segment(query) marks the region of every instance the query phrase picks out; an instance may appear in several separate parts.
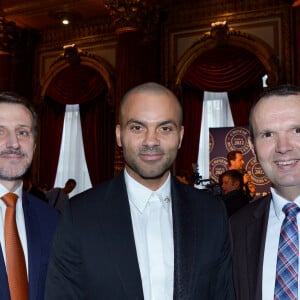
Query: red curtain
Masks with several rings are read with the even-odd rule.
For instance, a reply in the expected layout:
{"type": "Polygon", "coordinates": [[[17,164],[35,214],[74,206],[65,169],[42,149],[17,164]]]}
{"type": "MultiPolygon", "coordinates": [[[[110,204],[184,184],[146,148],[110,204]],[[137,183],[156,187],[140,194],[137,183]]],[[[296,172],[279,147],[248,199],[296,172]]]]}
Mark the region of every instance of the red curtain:
{"type": "Polygon", "coordinates": [[[225,91],[229,92],[248,87],[254,83],[266,73],[263,66],[256,56],[244,49],[235,47],[225,47],[219,48],[219,47],[208,51],[199,56],[188,69],[183,78],[183,82],[192,87],[207,91],[221,92],[225,91]]]}
{"type": "Polygon", "coordinates": [[[46,96],[44,100],[44,103],[41,115],[40,154],[40,167],[39,182],[42,184],[47,184],[50,188],[54,185],[58,161],[62,135],[64,118],[65,110],[65,105],[55,102],[46,96]]]}
{"type": "MultiPolygon", "coordinates": [[[[123,96],[128,90],[141,82],[141,70],[142,72],[141,63],[141,33],[138,31],[130,31],[126,32],[123,32],[118,35],[118,43],[116,51],[116,78],[118,79],[116,82],[116,103],[120,103],[123,96]]],[[[116,107],[118,108],[118,104],[116,107]]]]}
{"type": "Polygon", "coordinates": [[[194,118],[185,120],[185,143],[182,150],[182,155],[179,155],[176,164],[176,168],[182,170],[190,170],[193,162],[194,164],[197,160],[201,119],[202,115],[202,111],[203,91],[209,91],[220,92],[227,91],[228,93],[234,121],[236,126],[244,125],[248,125],[248,118],[251,105],[256,101],[257,94],[262,90],[262,78],[266,73],[265,69],[256,56],[246,50],[241,48],[224,46],[213,49],[206,52],[199,56],[187,70],[182,80],[182,101],[185,112],[189,112],[188,115],[194,118]]]}
{"type": "Polygon", "coordinates": [[[257,82],[244,88],[234,91],[228,92],[229,101],[234,122],[235,126],[248,126],[248,121],[250,110],[252,106],[256,101],[258,96],[263,88],[262,82],[261,78],[258,78],[257,82]]]}
{"type": "Polygon", "coordinates": [[[47,89],[42,116],[41,129],[40,175],[40,182],[53,186],[55,179],[57,168],[61,141],[63,124],[66,104],[80,104],[80,108],[83,139],[85,153],[92,184],[94,185],[105,179],[110,178],[113,174],[113,165],[114,153],[112,150],[114,145],[113,132],[114,116],[105,98],[107,91],[106,83],[97,71],[87,66],[81,65],[72,65],[62,70],[52,81],[47,89]]]}
{"type": "Polygon", "coordinates": [[[58,73],[49,85],[46,92],[48,96],[56,102],[63,104],[80,104],[90,100],[94,99],[101,94],[105,86],[105,82],[96,70],[84,65],[78,65],[71,65],[58,73]]]}
{"type": "Polygon", "coordinates": [[[181,148],[178,153],[177,161],[176,166],[176,174],[192,174],[193,170],[192,168],[192,164],[197,162],[199,144],[200,130],[201,121],[203,98],[203,91],[195,89],[188,87],[183,84],[182,89],[182,97],[184,100],[182,104],[183,112],[183,122],[185,130],[184,132],[184,136],[181,148]]]}
{"type": "Polygon", "coordinates": [[[102,91],[104,92],[94,100],[84,103],[80,105],[80,113],[84,147],[87,164],[90,177],[93,186],[103,181],[112,177],[114,173],[113,162],[114,164],[114,114],[111,110],[108,103],[105,99],[105,95],[106,91],[102,91]]]}

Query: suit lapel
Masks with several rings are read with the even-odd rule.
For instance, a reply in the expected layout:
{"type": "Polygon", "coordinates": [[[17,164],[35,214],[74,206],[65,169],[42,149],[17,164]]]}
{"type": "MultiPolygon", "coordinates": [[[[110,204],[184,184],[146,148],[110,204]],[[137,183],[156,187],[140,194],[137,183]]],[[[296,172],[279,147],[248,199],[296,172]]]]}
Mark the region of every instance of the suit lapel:
{"type": "Polygon", "coordinates": [[[249,290],[250,294],[250,299],[261,299],[262,287],[262,275],[263,261],[265,242],[266,233],[268,220],[268,215],[270,204],[271,196],[269,195],[268,197],[262,200],[257,200],[261,202],[257,207],[253,213],[253,217],[247,227],[246,235],[247,251],[247,262],[249,290]]]}
{"type": "MultiPolygon", "coordinates": [[[[24,193],[22,202],[23,208],[25,221],[28,250],[28,259],[29,277],[29,281],[30,299],[36,299],[37,287],[38,281],[40,260],[41,254],[39,239],[37,238],[39,235],[39,226],[37,223],[37,218],[33,212],[29,208],[29,202],[24,193]]],[[[10,300],[9,293],[7,277],[6,269],[3,257],[2,249],[1,248],[0,259],[0,300],[10,300]]]]}
{"type": "Polygon", "coordinates": [[[193,284],[192,280],[193,276],[196,256],[195,253],[195,248],[196,236],[194,230],[194,223],[193,214],[190,207],[188,206],[187,201],[183,201],[185,196],[181,186],[173,179],[171,187],[172,199],[173,219],[174,241],[174,299],[181,299],[179,300],[189,299],[190,294],[193,289],[193,284]]]}
{"type": "Polygon", "coordinates": [[[122,283],[128,299],[143,299],[143,294],[142,283],[138,263],[131,218],[130,210],[123,172],[119,176],[114,179],[110,185],[106,194],[105,207],[106,212],[99,217],[100,226],[104,236],[106,236],[106,240],[109,247],[112,258],[122,283]]]}
{"type": "Polygon", "coordinates": [[[0,299],[3,300],[10,300],[9,292],[7,275],[6,270],[5,261],[4,263],[3,253],[1,247],[0,248],[0,286],[0,299]]]}
{"type": "MultiPolygon", "coordinates": [[[[106,194],[107,196],[105,208],[107,213],[103,214],[99,219],[101,230],[106,237],[107,242],[121,280],[127,294],[128,299],[143,299],[142,283],[138,263],[131,218],[130,209],[123,174],[122,172],[120,176],[116,177],[111,184],[106,194]]],[[[191,217],[193,214],[186,201],[182,201],[185,197],[183,187],[177,183],[173,178],[171,186],[173,219],[174,243],[174,299],[184,300],[188,298],[193,287],[194,266],[196,257],[195,252],[196,235],[194,231],[194,224],[195,220],[191,217]]]]}
{"type": "Polygon", "coordinates": [[[41,234],[39,230],[38,218],[34,210],[30,208],[30,201],[29,203],[26,193],[23,196],[23,207],[25,222],[27,239],[28,255],[29,280],[30,299],[36,299],[37,295],[38,282],[39,278],[40,267],[41,257],[41,242],[40,244],[41,239],[39,238],[41,234]]]}

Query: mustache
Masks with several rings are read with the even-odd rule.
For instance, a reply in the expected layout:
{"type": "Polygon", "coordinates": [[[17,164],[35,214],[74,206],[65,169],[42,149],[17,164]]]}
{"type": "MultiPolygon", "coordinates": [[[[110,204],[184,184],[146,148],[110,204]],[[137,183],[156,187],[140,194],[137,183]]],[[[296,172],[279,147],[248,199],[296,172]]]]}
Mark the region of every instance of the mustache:
{"type": "Polygon", "coordinates": [[[26,156],[26,154],[20,150],[2,150],[4,151],[0,151],[0,156],[5,155],[15,155],[22,156],[26,156]]]}
{"type": "Polygon", "coordinates": [[[159,147],[161,146],[152,146],[154,147],[147,146],[143,146],[141,149],[140,147],[139,154],[162,154],[165,152],[159,147]]]}

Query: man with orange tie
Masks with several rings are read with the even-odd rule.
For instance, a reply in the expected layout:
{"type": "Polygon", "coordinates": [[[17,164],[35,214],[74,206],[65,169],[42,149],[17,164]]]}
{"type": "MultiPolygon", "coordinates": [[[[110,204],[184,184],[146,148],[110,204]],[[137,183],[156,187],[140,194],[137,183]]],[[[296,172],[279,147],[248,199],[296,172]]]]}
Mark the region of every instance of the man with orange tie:
{"type": "Polygon", "coordinates": [[[50,246],[58,218],[57,212],[52,208],[32,195],[23,191],[22,177],[30,167],[36,145],[35,143],[37,131],[37,115],[33,108],[27,100],[15,94],[1,91],[0,96],[0,247],[0,300],[42,300],[44,296],[44,290],[50,246]]]}

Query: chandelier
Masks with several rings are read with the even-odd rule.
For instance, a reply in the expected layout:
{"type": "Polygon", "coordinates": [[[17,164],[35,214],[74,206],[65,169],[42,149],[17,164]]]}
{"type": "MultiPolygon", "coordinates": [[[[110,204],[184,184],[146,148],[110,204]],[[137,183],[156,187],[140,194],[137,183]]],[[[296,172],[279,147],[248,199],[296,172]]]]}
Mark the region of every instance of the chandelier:
{"type": "Polygon", "coordinates": [[[112,19],[113,25],[116,29],[116,32],[119,33],[129,31],[134,31],[141,30],[145,32],[150,31],[153,26],[158,23],[159,15],[159,9],[158,5],[147,5],[146,1],[142,0],[104,0],[105,7],[107,8],[112,19]]]}
{"type": "Polygon", "coordinates": [[[0,16],[0,54],[10,54],[12,51],[16,41],[17,29],[16,24],[13,22],[7,22],[3,16],[0,16]]]}

